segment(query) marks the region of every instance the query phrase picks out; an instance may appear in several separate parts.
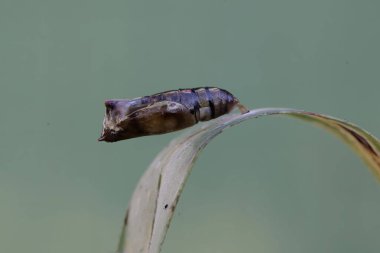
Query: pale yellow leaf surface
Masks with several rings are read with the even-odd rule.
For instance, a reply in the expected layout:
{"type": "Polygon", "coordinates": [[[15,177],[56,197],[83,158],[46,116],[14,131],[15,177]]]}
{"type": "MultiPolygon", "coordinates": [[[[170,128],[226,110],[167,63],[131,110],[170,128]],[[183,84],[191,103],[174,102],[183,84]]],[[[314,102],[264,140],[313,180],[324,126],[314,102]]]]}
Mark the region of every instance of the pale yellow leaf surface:
{"type": "Polygon", "coordinates": [[[252,110],[245,114],[232,114],[210,121],[192,129],[174,140],[165,148],[157,156],[141,178],[133,194],[129,204],[118,249],[119,253],[159,253],[163,243],[177,204],[186,181],[200,152],[211,140],[225,129],[249,119],[267,115],[283,114],[317,124],[329,130],[344,140],[363,160],[372,170],[376,176],[380,179],[380,144],[379,140],[364,130],[348,122],[328,116],[294,109],[280,108],[265,108],[252,110]]]}

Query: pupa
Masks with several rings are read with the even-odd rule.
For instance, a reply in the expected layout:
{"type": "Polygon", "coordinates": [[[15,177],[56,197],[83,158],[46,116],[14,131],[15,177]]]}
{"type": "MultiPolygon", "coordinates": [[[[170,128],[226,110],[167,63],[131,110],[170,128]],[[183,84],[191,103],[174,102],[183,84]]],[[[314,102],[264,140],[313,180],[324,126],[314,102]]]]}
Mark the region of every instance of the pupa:
{"type": "Polygon", "coordinates": [[[133,99],[114,99],[105,101],[106,112],[104,118],[102,132],[99,141],[112,142],[144,136],[163,134],[183,129],[194,125],[201,121],[206,121],[214,119],[230,112],[236,107],[243,113],[249,112],[239,101],[236,97],[226,90],[215,87],[199,87],[197,88],[171,90],[133,99]]]}

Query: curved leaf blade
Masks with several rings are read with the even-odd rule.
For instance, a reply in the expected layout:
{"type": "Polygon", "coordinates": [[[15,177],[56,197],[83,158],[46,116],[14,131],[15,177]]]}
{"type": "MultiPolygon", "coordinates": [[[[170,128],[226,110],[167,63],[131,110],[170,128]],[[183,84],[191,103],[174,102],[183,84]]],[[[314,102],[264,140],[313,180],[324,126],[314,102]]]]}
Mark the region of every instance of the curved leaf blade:
{"type": "Polygon", "coordinates": [[[225,129],[250,119],[268,115],[282,114],[315,123],[329,130],[344,140],[364,161],[380,180],[380,144],[379,140],[364,130],[348,122],[329,116],[295,109],[279,108],[264,108],[250,111],[249,113],[228,115],[209,122],[191,130],[173,141],[163,150],[157,156],[140,180],[131,199],[125,220],[119,246],[118,253],[159,253],[164,240],[184,185],[200,152],[211,140],[225,129]]]}

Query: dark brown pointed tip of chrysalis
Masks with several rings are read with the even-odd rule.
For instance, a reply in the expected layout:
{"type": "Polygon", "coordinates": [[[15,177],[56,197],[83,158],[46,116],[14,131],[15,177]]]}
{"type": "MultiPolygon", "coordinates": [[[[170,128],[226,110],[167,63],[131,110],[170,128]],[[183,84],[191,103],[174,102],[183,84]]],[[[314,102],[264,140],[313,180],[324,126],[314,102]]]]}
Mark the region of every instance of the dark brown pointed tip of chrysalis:
{"type": "Polygon", "coordinates": [[[98,139],[99,142],[115,142],[120,140],[120,138],[115,132],[111,130],[111,131],[106,129],[101,135],[98,139]]]}

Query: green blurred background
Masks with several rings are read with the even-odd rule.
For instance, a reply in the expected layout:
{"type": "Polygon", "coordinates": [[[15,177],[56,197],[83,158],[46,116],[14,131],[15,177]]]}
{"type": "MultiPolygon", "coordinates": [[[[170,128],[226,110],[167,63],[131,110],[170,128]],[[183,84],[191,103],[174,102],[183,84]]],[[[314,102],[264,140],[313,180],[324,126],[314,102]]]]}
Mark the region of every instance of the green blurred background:
{"type": "MultiPolygon", "coordinates": [[[[350,120],[380,137],[379,97],[380,87],[380,28],[379,1],[329,0],[297,0],[215,1],[209,0],[113,1],[85,0],[52,1],[0,0],[0,113],[1,118],[0,175],[0,253],[27,253],[55,252],[110,253],[115,251],[127,203],[140,176],[158,152],[180,133],[134,139],[113,144],[97,143],[104,111],[103,100],[110,98],[131,98],[171,89],[209,85],[215,85],[230,90],[248,107],[293,107],[328,114],[350,120]]],[[[164,253],[297,252],[380,252],[380,187],[371,173],[351,151],[338,140],[320,129],[285,117],[269,117],[250,121],[226,131],[208,146],[199,159],[187,184],[163,248],[164,253]]]]}

